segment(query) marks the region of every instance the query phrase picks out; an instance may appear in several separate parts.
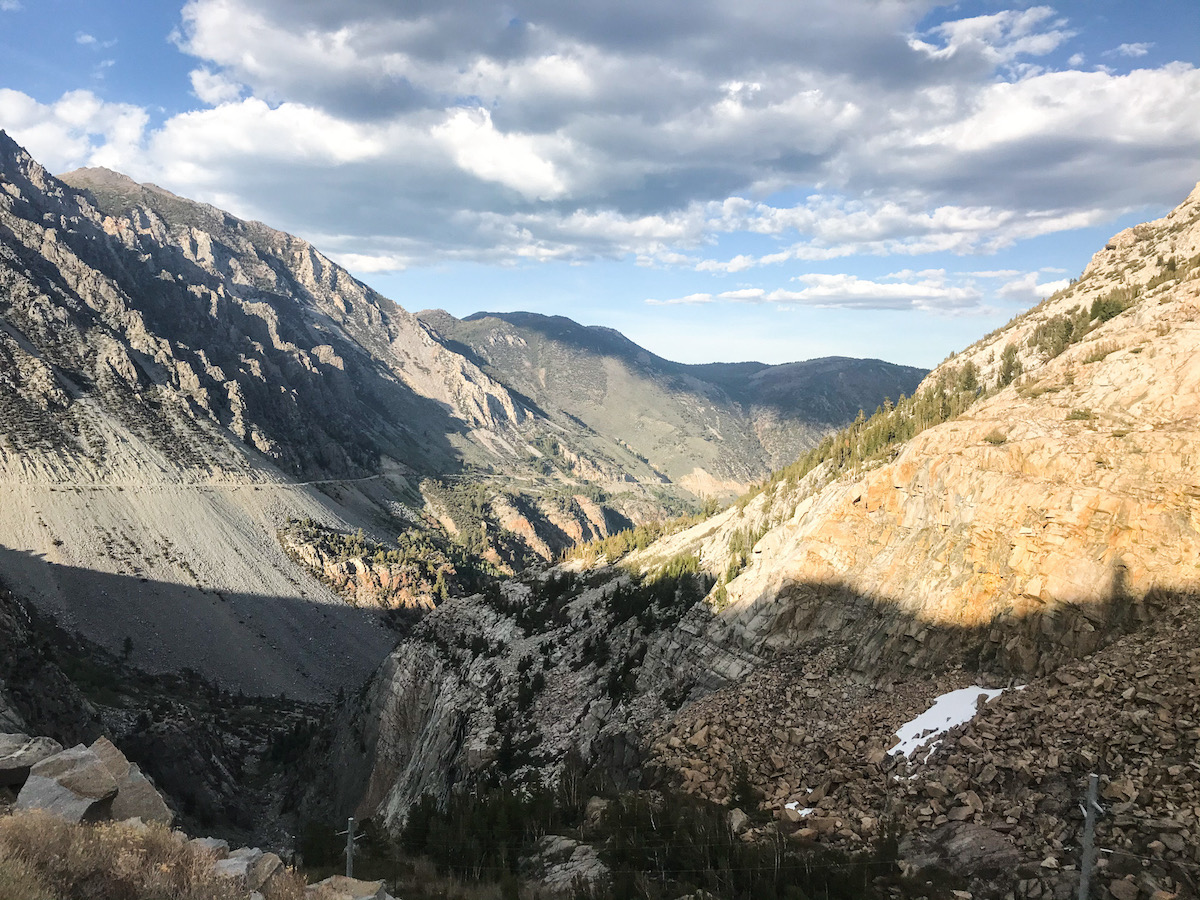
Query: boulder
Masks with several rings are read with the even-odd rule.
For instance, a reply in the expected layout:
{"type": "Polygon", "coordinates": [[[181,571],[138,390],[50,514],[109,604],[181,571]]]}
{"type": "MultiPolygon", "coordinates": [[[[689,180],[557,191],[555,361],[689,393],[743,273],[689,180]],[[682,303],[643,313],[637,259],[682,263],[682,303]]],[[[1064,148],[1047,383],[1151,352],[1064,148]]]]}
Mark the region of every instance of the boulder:
{"type": "Polygon", "coordinates": [[[146,822],[155,822],[168,825],[173,821],[174,815],[154,786],[136,764],[130,763],[120,750],[105,737],[101,737],[92,744],[90,749],[99,756],[117,783],[118,792],[112,803],[111,812],[112,818],[119,821],[132,818],[139,818],[146,822]]]}
{"type": "Polygon", "coordinates": [[[916,869],[938,866],[968,877],[988,877],[1011,871],[1022,862],[1021,854],[1003,834],[988,828],[967,822],[951,822],[930,833],[909,835],[901,844],[900,855],[916,869]]]}
{"type": "Polygon", "coordinates": [[[340,876],[332,876],[306,888],[306,900],[387,900],[388,896],[384,888],[384,881],[369,882],[340,876]]]}
{"type": "Polygon", "coordinates": [[[44,759],[32,766],[29,776],[18,797],[16,807],[21,810],[42,809],[70,822],[98,821],[109,817],[112,802],[117,793],[117,783],[100,757],[82,744],[44,759]]]}
{"type": "Polygon", "coordinates": [[[749,817],[744,811],[739,808],[734,808],[728,812],[727,817],[731,830],[736,834],[740,834],[748,828],[750,823],[749,817]]]}
{"type": "Polygon", "coordinates": [[[33,765],[63,750],[61,744],[47,737],[30,737],[24,734],[0,733],[0,786],[19,787],[24,784],[33,765]]]}
{"type": "Polygon", "coordinates": [[[246,884],[250,882],[252,872],[265,855],[263,851],[257,848],[240,848],[229,853],[227,857],[215,861],[213,865],[213,872],[221,877],[239,880],[246,884]]]}
{"type": "Polygon", "coordinates": [[[262,891],[274,877],[284,870],[283,862],[279,856],[270,852],[266,852],[250,867],[247,877],[247,888],[253,891],[262,891]]]}

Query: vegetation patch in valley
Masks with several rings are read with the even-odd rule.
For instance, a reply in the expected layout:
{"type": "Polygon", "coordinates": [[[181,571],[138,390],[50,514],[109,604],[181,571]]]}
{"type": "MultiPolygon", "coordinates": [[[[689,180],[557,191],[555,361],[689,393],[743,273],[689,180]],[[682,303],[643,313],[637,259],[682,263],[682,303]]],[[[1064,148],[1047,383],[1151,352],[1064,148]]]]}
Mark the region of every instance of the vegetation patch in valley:
{"type": "Polygon", "coordinates": [[[666,521],[646,523],[622,530],[608,537],[578,545],[563,555],[570,560],[580,560],[590,565],[602,559],[612,564],[634,551],[644,549],[663,537],[683,531],[708,519],[722,507],[715,498],[707,498],[700,511],[690,515],[683,515],[666,521]]]}
{"type": "MultiPolygon", "coordinates": [[[[586,876],[578,875],[565,895],[575,900],[668,900],[701,891],[721,900],[832,900],[919,895],[901,878],[897,863],[898,835],[887,830],[874,845],[854,853],[797,844],[778,834],[770,841],[745,842],[730,825],[729,808],[667,788],[649,791],[618,791],[581,767],[568,771],[555,786],[516,791],[506,787],[453,795],[444,805],[427,794],[411,810],[405,825],[395,840],[378,831],[371,831],[360,863],[366,876],[387,878],[404,897],[416,900],[438,897],[518,898],[535,896],[521,886],[555,834],[567,839],[567,848],[583,846],[592,863],[586,876]]],[[[304,859],[321,860],[331,870],[336,863],[339,839],[330,831],[310,833],[304,859]]]]}
{"type": "Polygon", "coordinates": [[[348,601],[356,605],[372,605],[391,610],[430,609],[452,596],[458,596],[476,589],[499,574],[487,561],[474,556],[462,545],[435,528],[410,528],[398,534],[394,547],[367,538],[361,529],[354,532],[342,532],[308,519],[290,519],[279,534],[281,544],[291,557],[306,567],[348,601]]]}

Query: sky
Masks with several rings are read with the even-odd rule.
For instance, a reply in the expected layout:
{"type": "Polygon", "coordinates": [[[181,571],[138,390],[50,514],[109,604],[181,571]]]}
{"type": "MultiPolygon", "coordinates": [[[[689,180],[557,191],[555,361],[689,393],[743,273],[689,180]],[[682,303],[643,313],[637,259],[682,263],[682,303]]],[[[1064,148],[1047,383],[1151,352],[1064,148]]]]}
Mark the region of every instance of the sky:
{"type": "Polygon", "coordinates": [[[684,362],[755,360],[774,363],[832,355],[872,357],[929,368],[1076,277],[1111,233],[1170,211],[1200,179],[1200,3],[1188,0],[1074,0],[1047,5],[977,0],[942,5],[930,0],[511,0],[407,0],[0,0],[0,125],[54,173],[99,164],[301,236],[406,309],[443,308],[460,317],[478,311],[528,310],[613,327],[661,356],[684,362]]]}

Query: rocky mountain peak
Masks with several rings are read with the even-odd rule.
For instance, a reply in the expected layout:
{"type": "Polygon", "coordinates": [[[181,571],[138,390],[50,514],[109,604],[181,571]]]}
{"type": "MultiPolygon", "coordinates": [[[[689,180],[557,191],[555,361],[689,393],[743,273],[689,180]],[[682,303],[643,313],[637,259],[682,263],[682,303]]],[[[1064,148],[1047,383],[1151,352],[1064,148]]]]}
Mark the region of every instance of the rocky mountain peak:
{"type": "Polygon", "coordinates": [[[45,169],[40,166],[4,129],[0,129],[0,171],[7,177],[21,176],[28,178],[36,171],[45,174],[45,169]]]}

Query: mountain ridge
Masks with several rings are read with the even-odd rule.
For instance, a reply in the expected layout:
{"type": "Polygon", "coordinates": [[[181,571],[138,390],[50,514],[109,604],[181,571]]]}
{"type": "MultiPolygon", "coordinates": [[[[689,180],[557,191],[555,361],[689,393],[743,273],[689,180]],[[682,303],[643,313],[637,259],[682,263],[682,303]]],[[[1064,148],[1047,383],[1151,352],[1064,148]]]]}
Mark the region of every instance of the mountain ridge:
{"type": "Polygon", "coordinates": [[[0,473],[10,500],[0,521],[0,574],[19,593],[114,653],[131,634],[158,634],[135,644],[135,661],[151,670],[188,666],[247,691],[319,697],[360,681],[384,656],[392,638],[369,614],[348,616],[344,635],[327,627],[333,604],[426,605],[465,588],[464,562],[509,572],[531,560],[550,561],[570,545],[694,506],[696,498],[620,442],[565,417],[551,421],[523,397],[447,345],[443,336],[333,263],[307,241],[103,169],[76,170],[56,179],[5,134],[0,136],[0,473]],[[456,546],[457,562],[414,569],[341,554],[356,546],[375,555],[395,552],[400,535],[409,554],[433,533],[441,552],[456,546]],[[208,652],[209,632],[247,650],[237,665],[221,666],[208,652]],[[301,531],[339,548],[336,555],[296,543],[291,522],[309,523],[301,531]],[[321,648],[337,657],[337,665],[321,666],[321,648]],[[262,615],[277,599],[287,615],[262,615]],[[180,621],[203,634],[191,641],[180,621]],[[104,596],[110,577],[120,596],[104,596]],[[360,545],[342,538],[363,531],[360,545]]]}
{"type": "Polygon", "coordinates": [[[815,445],[835,423],[849,422],[860,409],[873,410],[887,398],[913,390],[925,371],[878,361],[829,357],[774,366],[754,362],[687,365],[666,360],[605,326],[585,326],[565,317],[524,312],[476,313],[460,320],[441,310],[427,310],[417,314],[496,377],[548,413],[584,423],[597,433],[613,434],[674,481],[691,486],[696,492],[729,496],[815,445]],[[609,411],[618,409],[624,418],[616,420],[609,411]]]}

